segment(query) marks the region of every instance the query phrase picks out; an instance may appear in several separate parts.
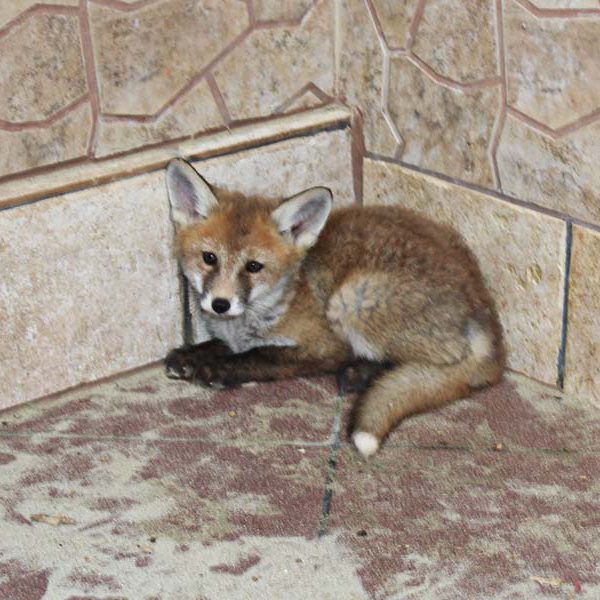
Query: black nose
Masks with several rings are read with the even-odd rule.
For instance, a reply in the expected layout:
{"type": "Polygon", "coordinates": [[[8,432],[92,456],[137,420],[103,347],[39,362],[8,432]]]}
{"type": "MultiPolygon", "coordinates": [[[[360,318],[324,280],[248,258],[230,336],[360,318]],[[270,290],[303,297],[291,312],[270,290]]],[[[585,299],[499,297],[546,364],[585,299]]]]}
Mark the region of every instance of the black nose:
{"type": "Polygon", "coordinates": [[[226,313],[230,308],[230,302],[223,298],[215,298],[212,303],[212,307],[215,312],[219,314],[226,313]]]}

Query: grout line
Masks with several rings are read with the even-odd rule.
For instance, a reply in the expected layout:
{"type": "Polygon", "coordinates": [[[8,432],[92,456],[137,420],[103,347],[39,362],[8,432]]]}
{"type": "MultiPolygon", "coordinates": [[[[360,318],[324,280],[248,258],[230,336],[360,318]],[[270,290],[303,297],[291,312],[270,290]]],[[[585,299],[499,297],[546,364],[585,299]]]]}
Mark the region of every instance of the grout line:
{"type": "Polygon", "coordinates": [[[600,17],[600,9],[596,8],[580,9],[542,9],[537,7],[529,0],[515,0],[520,6],[538,19],[564,19],[578,17],[600,17]]]}
{"type": "Polygon", "coordinates": [[[82,55],[86,77],[92,115],[92,124],[89,137],[87,149],[87,157],[94,157],[99,128],[100,102],[100,92],[99,83],[96,71],[96,65],[90,24],[89,7],[85,0],[81,0],[79,8],[79,13],[82,55]]]}
{"type": "Polygon", "coordinates": [[[30,129],[43,130],[48,129],[54,125],[60,120],[65,118],[91,100],[90,94],[84,93],[83,95],[63,107],[52,114],[47,118],[38,120],[18,122],[0,119],[0,130],[4,131],[15,132],[25,131],[30,129]]]}
{"type": "Polygon", "coordinates": [[[562,324],[561,342],[557,362],[558,375],[557,376],[557,386],[564,391],[564,384],[566,365],[566,356],[568,332],[568,317],[569,313],[568,309],[569,297],[570,278],[572,247],[572,222],[567,220],[566,227],[566,244],[565,265],[563,291],[563,301],[562,324]]]}
{"type": "Polygon", "coordinates": [[[340,438],[342,415],[345,400],[345,396],[339,392],[336,407],[336,411],[333,420],[330,447],[330,452],[328,460],[321,514],[319,520],[319,526],[318,537],[321,538],[328,533],[329,520],[333,495],[333,486],[335,479],[339,455],[342,444],[340,438]]]}

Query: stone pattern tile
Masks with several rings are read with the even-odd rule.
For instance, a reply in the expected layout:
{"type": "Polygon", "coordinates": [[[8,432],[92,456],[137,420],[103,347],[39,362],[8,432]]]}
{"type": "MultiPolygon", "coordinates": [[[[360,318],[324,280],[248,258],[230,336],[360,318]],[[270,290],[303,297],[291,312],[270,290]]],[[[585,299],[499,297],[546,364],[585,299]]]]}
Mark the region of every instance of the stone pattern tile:
{"type": "Polygon", "coordinates": [[[460,0],[428,0],[419,27],[419,34],[412,48],[414,53],[437,73],[455,81],[464,82],[471,80],[480,80],[498,75],[497,54],[494,16],[495,4],[494,0],[477,0],[467,3],[460,0]]]}
{"type": "Polygon", "coordinates": [[[384,0],[353,0],[344,3],[340,16],[340,66],[339,85],[342,96],[351,104],[359,106],[363,115],[366,151],[395,159],[485,187],[498,190],[575,217],[594,222],[600,201],[591,167],[600,108],[598,40],[600,4],[587,1],[523,2],[515,0],[464,2],[429,0],[422,2],[388,2],[384,0]],[[514,129],[527,127],[528,134],[517,135],[514,129]]]}
{"type": "Polygon", "coordinates": [[[339,80],[339,85],[349,104],[360,106],[363,114],[363,131],[366,148],[372,152],[389,156],[397,152],[401,141],[398,133],[390,128],[385,119],[383,92],[384,54],[377,33],[373,18],[363,0],[350,0],[344,3],[344,9],[341,14],[340,41],[341,50],[339,80]]]}
{"type": "Polygon", "coordinates": [[[238,120],[270,115],[309,81],[327,94],[333,94],[334,41],[332,36],[333,4],[330,0],[321,0],[311,11],[298,27],[292,28],[288,27],[259,29],[251,33],[222,61],[215,68],[214,75],[232,118],[238,120]]]}
{"type": "Polygon", "coordinates": [[[89,160],[234,126],[239,121],[269,117],[284,112],[306,110],[331,102],[335,94],[335,35],[334,0],[291,0],[286,2],[227,0],[158,0],[154,2],[102,2],[6,0],[0,10],[0,53],[0,136],[16,138],[23,148],[19,157],[10,159],[0,156],[0,177],[78,158],[89,160]],[[70,122],[88,96],[92,113],[90,127],[85,126],[85,135],[94,134],[84,148],[80,142],[83,131],[73,140],[71,132],[55,127],[60,122],[70,122]]]}
{"type": "Polygon", "coordinates": [[[497,158],[503,192],[557,211],[566,211],[571,215],[588,222],[600,224],[600,175],[595,157],[600,156],[600,121],[559,138],[552,137],[509,115],[506,121],[499,144],[497,158]]]}
{"type": "Polygon", "coordinates": [[[557,219],[485,196],[480,193],[421,174],[396,165],[367,159],[364,172],[364,203],[398,204],[418,211],[435,220],[451,225],[459,231],[478,258],[484,275],[495,298],[505,331],[510,367],[552,385],[557,381],[557,359],[561,341],[566,225],[557,219]]]}
{"type": "Polygon", "coordinates": [[[96,4],[90,5],[90,20],[95,58],[98,74],[101,108],[103,112],[118,114],[151,115],[156,112],[215,58],[220,51],[235,39],[248,25],[248,15],[238,0],[206,0],[202,2],[191,2],[187,0],[154,3],[137,11],[126,12],[96,4]]]}
{"type": "Polygon", "coordinates": [[[393,59],[390,68],[391,77],[389,107],[390,113],[405,143],[401,158],[406,162],[419,165],[454,177],[461,178],[489,187],[493,184],[493,169],[488,153],[494,123],[500,108],[500,92],[498,86],[464,91],[438,85],[412,63],[403,58],[393,59]]]}
{"type": "Polygon", "coordinates": [[[600,19],[588,20],[538,19],[513,0],[507,0],[505,7],[506,62],[508,86],[508,104],[537,121],[555,129],[561,127],[600,108],[600,46],[597,41],[600,34],[600,19]]]}
{"type": "Polygon", "coordinates": [[[61,118],[54,121],[49,126],[39,130],[30,128],[17,130],[0,130],[0,170],[5,173],[23,170],[33,167],[40,167],[60,162],[78,158],[86,154],[92,130],[93,122],[92,111],[88,102],[84,102],[61,118]]]}
{"type": "Polygon", "coordinates": [[[565,389],[570,393],[594,399],[600,408],[600,367],[598,361],[600,354],[600,276],[598,265],[600,254],[600,233],[574,225],[569,295],[569,312],[566,357],[565,389]]]}
{"type": "MultiPolygon", "coordinates": [[[[12,20],[19,16],[23,12],[37,5],[42,5],[57,4],[57,0],[4,0],[0,5],[0,28],[4,27],[12,20]]],[[[79,4],[79,0],[60,0],[60,4],[63,6],[76,6],[79,4]]]]}
{"type": "Polygon", "coordinates": [[[381,27],[385,41],[391,49],[398,49],[405,48],[410,42],[410,30],[415,18],[419,0],[403,0],[401,3],[396,0],[373,0],[372,4],[375,10],[376,17],[381,27]]]}
{"type": "Polygon", "coordinates": [[[163,172],[156,173],[69,194],[0,213],[0,308],[4,339],[13,343],[3,343],[0,352],[0,403],[7,406],[156,360],[180,340],[179,293],[175,262],[170,251],[172,234],[164,188],[163,172]]]}
{"type": "Polygon", "coordinates": [[[118,119],[102,118],[98,126],[96,155],[100,157],[173,139],[190,137],[199,132],[222,128],[225,123],[206,80],[202,80],[181,97],[155,120],[149,122],[130,119],[118,119]]]}
{"type": "Polygon", "coordinates": [[[310,7],[314,4],[314,0],[254,0],[254,14],[257,20],[262,22],[266,21],[295,20],[302,18],[308,11],[310,7]]]}
{"type": "Polygon", "coordinates": [[[30,18],[10,30],[0,41],[0,120],[10,122],[14,124],[33,121],[42,121],[81,98],[87,90],[82,53],[78,17],[69,15],[47,15],[42,14],[30,18]]]}
{"type": "Polygon", "coordinates": [[[600,416],[593,405],[561,394],[516,375],[468,400],[405,421],[395,430],[378,456],[365,463],[347,446],[345,433],[331,437],[343,412],[331,378],[292,381],[216,393],[167,379],[159,366],[0,413],[0,594],[2,598],[37,600],[44,598],[175,598],[186,600],[230,598],[355,599],[403,597],[426,600],[540,598],[596,597],[600,591],[598,524],[600,467],[600,416]]]}

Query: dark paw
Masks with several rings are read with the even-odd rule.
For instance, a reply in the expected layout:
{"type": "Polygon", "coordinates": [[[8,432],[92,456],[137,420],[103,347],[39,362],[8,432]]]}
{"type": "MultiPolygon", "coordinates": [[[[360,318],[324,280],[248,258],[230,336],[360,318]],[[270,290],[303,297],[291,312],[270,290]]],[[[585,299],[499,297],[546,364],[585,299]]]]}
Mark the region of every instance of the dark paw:
{"type": "Polygon", "coordinates": [[[223,367],[215,364],[202,364],[197,367],[192,378],[193,383],[212,389],[223,389],[230,386],[227,381],[227,372],[223,367]]]}
{"type": "Polygon", "coordinates": [[[195,362],[193,354],[189,348],[176,348],[169,353],[165,359],[165,371],[168,378],[175,379],[186,380],[188,381],[192,379],[195,371],[195,362]]]}
{"type": "Polygon", "coordinates": [[[362,361],[345,365],[338,370],[336,377],[339,393],[346,394],[363,393],[371,384],[374,378],[389,367],[387,364],[366,361],[362,361]]]}

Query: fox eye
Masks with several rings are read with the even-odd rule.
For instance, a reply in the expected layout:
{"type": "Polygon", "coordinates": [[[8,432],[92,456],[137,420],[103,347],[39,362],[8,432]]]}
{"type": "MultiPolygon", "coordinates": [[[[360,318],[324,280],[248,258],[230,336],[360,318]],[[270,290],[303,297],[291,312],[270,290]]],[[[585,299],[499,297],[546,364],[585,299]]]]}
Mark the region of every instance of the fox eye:
{"type": "Polygon", "coordinates": [[[212,266],[216,265],[217,261],[217,258],[215,254],[211,252],[203,252],[202,255],[204,262],[208,265],[212,266]]]}
{"type": "Polygon", "coordinates": [[[252,260],[248,262],[247,261],[246,268],[247,271],[252,273],[256,273],[263,269],[264,265],[262,263],[252,260]]]}

